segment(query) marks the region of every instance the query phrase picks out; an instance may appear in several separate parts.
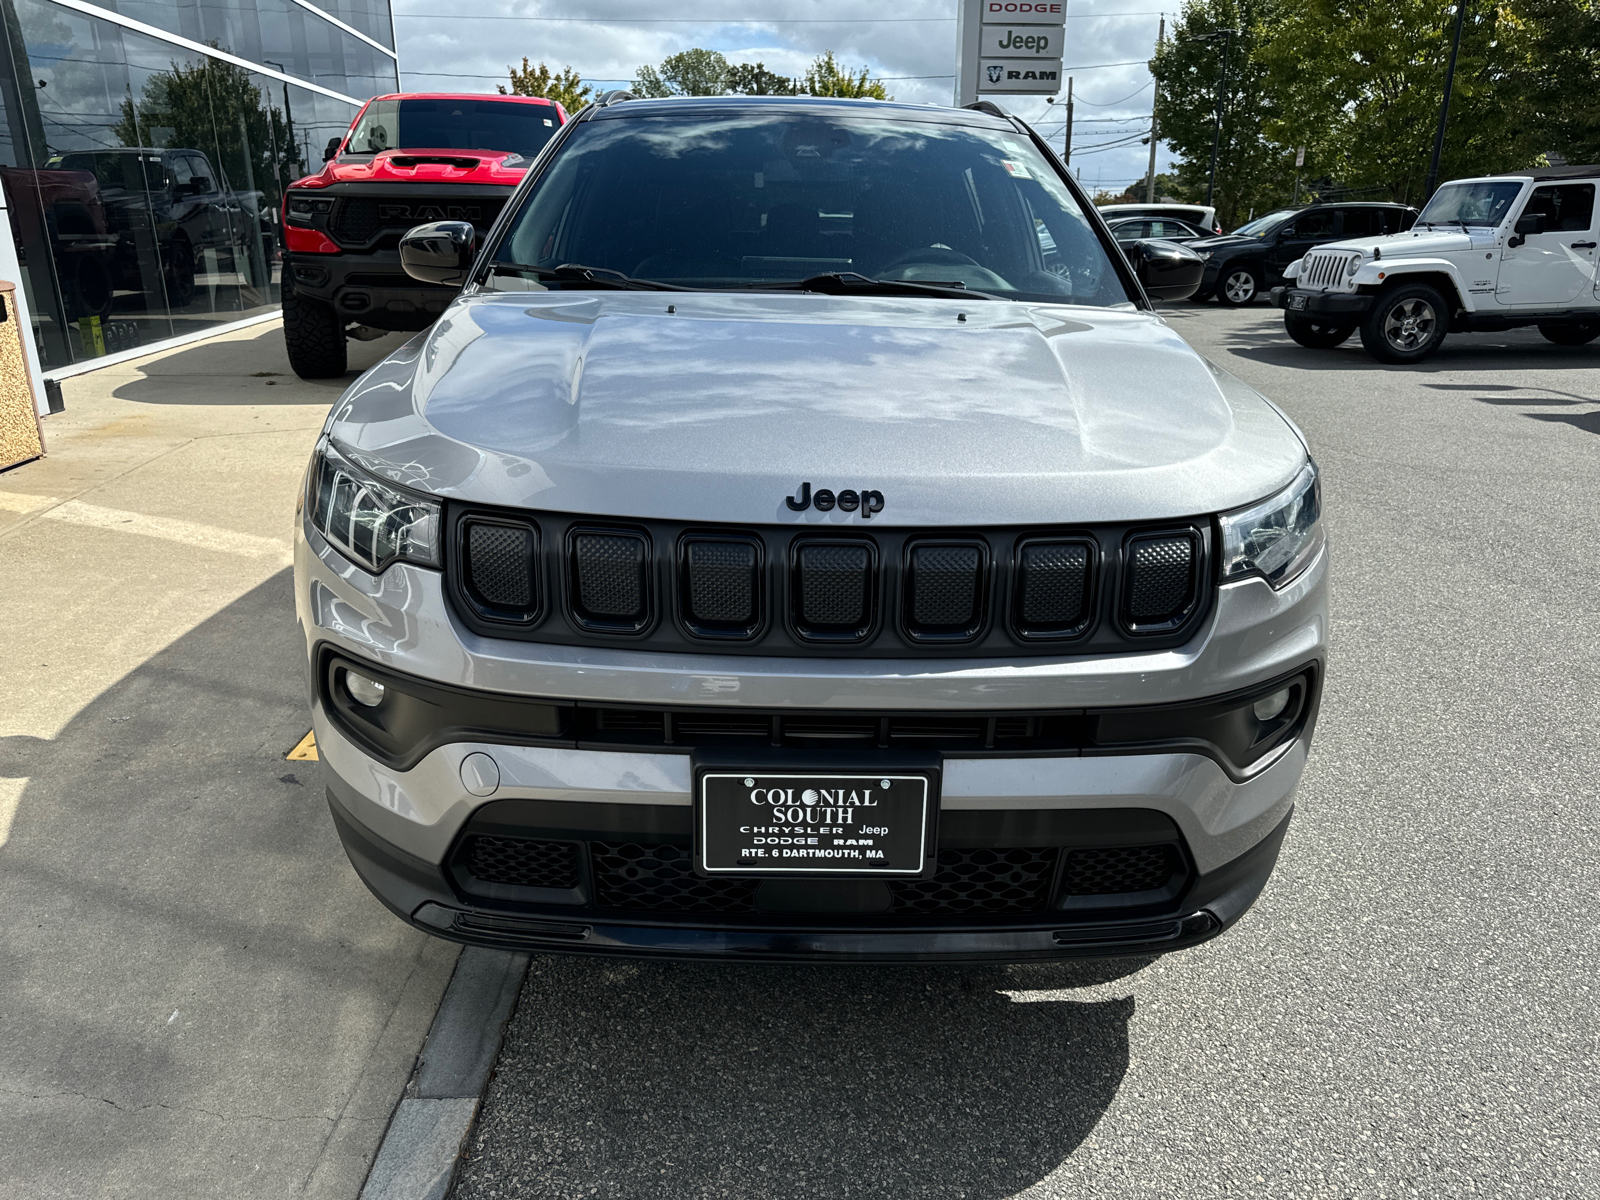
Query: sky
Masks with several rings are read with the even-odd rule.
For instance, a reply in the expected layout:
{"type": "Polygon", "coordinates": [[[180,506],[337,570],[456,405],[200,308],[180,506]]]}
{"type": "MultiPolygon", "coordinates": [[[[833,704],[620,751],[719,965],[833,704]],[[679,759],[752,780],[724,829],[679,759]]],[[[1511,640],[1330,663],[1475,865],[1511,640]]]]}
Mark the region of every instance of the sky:
{"type": "MultiPolygon", "coordinates": [[[[477,0],[392,0],[403,88],[410,90],[492,90],[524,56],[555,68],[571,65],[588,81],[605,88],[624,86],[642,64],[658,65],[665,56],[694,46],[721,51],[731,62],[758,62],[785,75],[800,75],[817,55],[830,48],[845,68],[867,66],[897,100],[951,104],[955,71],[956,0],[901,0],[893,6],[848,0],[767,0],[759,5],[728,0],[682,0],[674,5],[639,0],[477,0]]],[[[1155,48],[1163,0],[1069,0],[1063,73],[1074,78],[1073,168],[1087,188],[1117,190],[1146,174],[1149,147],[1138,142],[1148,134],[1152,90],[1146,62],[1155,48]]],[[[1001,102],[1060,148],[1065,114],[1042,97],[1002,98],[1001,102]]],[[[1172,155],[1161,146],[1157,171],[1167,171],[1172,155]]],[[[1169,24],[1178,6],[1167,0],[1169,24]]]]}

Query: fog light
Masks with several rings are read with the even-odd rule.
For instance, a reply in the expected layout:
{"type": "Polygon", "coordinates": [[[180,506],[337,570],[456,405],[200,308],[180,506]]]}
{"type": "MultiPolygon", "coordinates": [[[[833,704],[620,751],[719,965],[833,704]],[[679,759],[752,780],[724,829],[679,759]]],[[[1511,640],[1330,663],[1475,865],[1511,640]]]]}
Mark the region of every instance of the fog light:
{"type": "Polygon", "coordinates": [[[366,707],[375,707],[383,700],[386,690],[384,684],[354,671],[346,670],[344,674],[345,688],[353,700],[366,707]]]}
{"type": "Polygon", "coordinates": [[[1253,712],[1256,718],[1263,722],[1269,722],[1281,715],[1289,703],[1291,692],[1287,687],[1255,702],[1253,706],[1253,712]]]}

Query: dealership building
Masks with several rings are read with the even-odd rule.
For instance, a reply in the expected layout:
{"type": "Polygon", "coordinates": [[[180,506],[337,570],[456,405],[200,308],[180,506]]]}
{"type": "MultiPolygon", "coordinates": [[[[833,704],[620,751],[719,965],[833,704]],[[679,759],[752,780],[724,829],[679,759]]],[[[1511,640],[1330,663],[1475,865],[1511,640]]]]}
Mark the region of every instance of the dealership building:
{"type": "Polygon", "coordinates": [[[287,183],[321,165],[323,145],[343,132],[366,97],[398,90],[397,58],[389,0],[0,0],[0,174],[11,242],[0,246],[0,274],[15,280],[26,297],[39,366],[46,377],[80,370],[103,358],[269,316],[278,305],[281,249],[280,204],[287,183]]]}

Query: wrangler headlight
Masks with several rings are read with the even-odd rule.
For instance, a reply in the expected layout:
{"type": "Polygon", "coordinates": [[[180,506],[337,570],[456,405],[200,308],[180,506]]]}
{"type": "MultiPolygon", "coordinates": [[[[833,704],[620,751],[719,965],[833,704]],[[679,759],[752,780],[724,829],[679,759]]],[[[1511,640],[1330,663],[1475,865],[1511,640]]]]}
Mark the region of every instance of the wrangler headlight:
{"type": "Polygon", "coordinates": [[[1309,461],[1293,482],[1281,492],[1255,505],[1220,516],[1222,532],[1222,577],[1225,582],[1259,573],[1275,588],[1285,587],[1307,567],[1326,541],[1321,521],[1320,479],[1314,462],[1309,461]]]}
{"type": "Polygon", "coordinates": [[[1351,277],[1355,276],[1361,268],[1363,261],[1363,256],[1358,254],[1351,257],[1347,265],[1347,274],[1351,277]]]}
{"type": "Polygon", "coordinates": [[[351,464],[327,442],[321,444],[313,461],[308,489],[312,525],[338,550],[373,574],[380,573],[392,563],[401,560],[432,567],[440,566],[439,541],[441,506],[438,501],[403,490],[379,480],[351,464]]]}

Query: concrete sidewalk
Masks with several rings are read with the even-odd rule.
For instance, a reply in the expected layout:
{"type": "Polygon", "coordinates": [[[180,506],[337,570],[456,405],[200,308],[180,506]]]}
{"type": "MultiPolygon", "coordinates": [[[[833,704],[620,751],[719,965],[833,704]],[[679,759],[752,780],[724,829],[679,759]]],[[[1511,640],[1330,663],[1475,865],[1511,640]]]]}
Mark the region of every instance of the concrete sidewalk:
{"type": "MultiPolygon", "coordinates": [[[[0,474],[0,603],[7,651],[0,659],[0,912],[0,1195],[23,1197],[356,1197],[450,974],[455,948],[413,933],[372,900],[348,866],[328,818],[315,764],[283,761],[308,726],[287,564],[293,502],[313,439],[344,382],[302,383],[290,373],[275,323],[65,381],[66,412],[47,419],[50,458],[0,474]]],[[[354,364],[365,367],[400,341],[352,345],[354,364]]]]}

